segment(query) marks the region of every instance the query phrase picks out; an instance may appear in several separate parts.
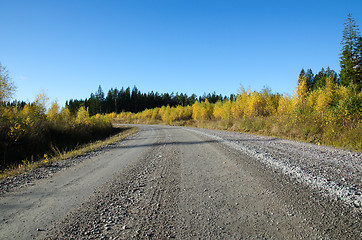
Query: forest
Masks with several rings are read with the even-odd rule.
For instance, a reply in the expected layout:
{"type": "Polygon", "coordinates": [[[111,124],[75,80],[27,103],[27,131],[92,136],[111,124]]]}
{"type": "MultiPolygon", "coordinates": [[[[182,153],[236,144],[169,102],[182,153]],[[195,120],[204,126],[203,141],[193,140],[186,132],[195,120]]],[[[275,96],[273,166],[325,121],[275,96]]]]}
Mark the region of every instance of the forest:
{"type": "MultiPolygon", "coordinates": [[[[96,93],[92,93],[88,99],[82,100],[74,100],[72,99],[66,102],[66,107],[74,114],[82,106],[88,109],[91,116],[100,113],[100,114],[109,113],[131,112],[135,113],[140,112],[146,109],[150,109],[169,105],[170,106],[185,106],[192,105],[196,100],[203,101],[207,99],[211,102],[216,103],[217,101],[226,99],[226,98],[213,92],[213,93],[197,97],[194,93],[190,97],[185,94],[172,93],[170,94],[166,93],[160,94],[157,92],[141,93],[135,85],[131,91],[129,87],[125,89],[118,90],[117,88],[109,90],[106,97],[101,86],[99,86],[96,93]]],[[[230,98],[234,98],[235,96],[231,94],[230,98]]]]}
{"type": "Polygon", "coordinates": [[[362,38],[355,20],[349,15],[346,21],[341,44],[340,69],[339,73],[327,67],[314,74],[310,69],[300,71],[296,88],[293,96],[279,94],[266,87],[259,92],[241,87],[237,94],[228,96],[219,95],[214,92],[200,96],[175,93],[161,93],[156,92],[142,93],[135,87],[109,89],[106,95],[101,86],[85,100],[70,99],[62,109],[56,101],[47,109],[47,96],[40,93],[34,102],[11,101],[15,88],[6,68],[0,64],[0,171],[10,167],[22,166],[25,162],[44,161],[45,156],[72,149],[84,143],[105,138],[113,133],[112,122],[125,123],[140,123],[169,124],[219,129],[259,134],[304,141],[358,151],[362,151],[362,129],[361,125],[362,103],[362,38]]]}

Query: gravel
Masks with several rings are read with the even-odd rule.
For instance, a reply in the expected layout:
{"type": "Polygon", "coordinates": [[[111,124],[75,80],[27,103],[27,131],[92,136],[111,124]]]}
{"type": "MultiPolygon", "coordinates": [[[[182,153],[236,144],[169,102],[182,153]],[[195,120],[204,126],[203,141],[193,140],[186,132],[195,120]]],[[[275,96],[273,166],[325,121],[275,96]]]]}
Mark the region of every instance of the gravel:
{"type": "Polygon", "coordinates": [[[247,134],[231,132],[188,128],[188,130],[199,133],[223,143],[232,148],[243,152],[277,169],[290,176],[298,181],[321,191],[325,194],[335,199],[341,199],[346,203],[352,206],[354,210],[361,212],[362,200],[362,171],[362,153],[342,150],[324,146],[320,146],[312,144],[261,136],[256,136],[247,134]]]}
{"type": "MultiPolygon", "coordinates": [[[[54,171],[66,171],[79,162],[86,162],[96,157],[100,162],[103,152],[115,157],[131,149],[142,149],[142,151],[132,151],[136,156],[119,172],[102,184],[80,204],[75,206],[47,228],[38,228],[36,238],[45,239],[293,239],[360,239],[362,226],[361,201],[361,153],[341,150],[322,146],[286,140],[231,132],[179,127],[139,125],[140,132],[121,143],[94,153],[58,163],[66,167],[49,166],[13,179],[6,179],[0,183],[3,192],[13,188],[20,190],[30,184],[37,184],[37,178],[51,177],[54,171]]],[[[8,195],[3,193],[4,198],[8,195]]]]}
{"type": "Polygon", "coordinates": [[[77,165],[91,158],[99,155],[110,149],[110,148],[116,144],[111,144],[107,146],[104,146],[96,150],[82,154],[78,156],[71,158],[51,163],[47,165],[30,171],[26,173],[21,174],[15,177],[6,177],[0,181],[0,197],[4,196],[5,193],[12,191],[21,189],[28,186],[33,186],[37,180],[46,179],[52,177],[56,173],[60,171],[64,171],[67,169],[77,165]]]}

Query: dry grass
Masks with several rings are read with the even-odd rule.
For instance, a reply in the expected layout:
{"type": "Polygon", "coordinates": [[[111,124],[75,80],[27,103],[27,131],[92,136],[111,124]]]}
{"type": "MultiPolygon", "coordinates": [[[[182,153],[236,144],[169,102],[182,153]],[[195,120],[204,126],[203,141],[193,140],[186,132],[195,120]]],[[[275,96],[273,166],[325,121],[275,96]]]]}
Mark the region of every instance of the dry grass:
{"type": "MultiPolygon", "coordinates": [[[[184,126],[198,127],[202,128],[223,130],[239,132],[274,137],[305,142],[334,147],[347,150],[357,151],[362,152],[362,126],[361,122],[352,124],[348,127],[344,126],[342,129],[340,126],[327,126],[323,127],[317,123],[310,121],[292,123],[290,120],[276,117],[254,117],[256,118],[234,120],[232,121],[213,120],[200,122],[190,121],[186,124],[181,124],[184,126]]],[[[176,126],[177,122],[174,123],[176,126]]]]}
{"type": "Polygon", "coordinates": [[[115,125],[115,127],[120,129],[119,133],[105,139],[106,140],[101,140],[86,144],[79,147],[73,150],[69,151],[61,152],[56,149],[53,150],[54,153],[52,157],[45,154],[43,160],[34,162],[30,162],[26,160],[23,161],[23,164],[6,169],[0,172],[0,180],[7,177],[11,177],[19,175],[50,164],[57,161],[60,161],[82,155],[100,148],[122,140],[129,136],[130,136],[138,132],[138,128],[133,127],[131,128],[127,128],[115,125]]]}

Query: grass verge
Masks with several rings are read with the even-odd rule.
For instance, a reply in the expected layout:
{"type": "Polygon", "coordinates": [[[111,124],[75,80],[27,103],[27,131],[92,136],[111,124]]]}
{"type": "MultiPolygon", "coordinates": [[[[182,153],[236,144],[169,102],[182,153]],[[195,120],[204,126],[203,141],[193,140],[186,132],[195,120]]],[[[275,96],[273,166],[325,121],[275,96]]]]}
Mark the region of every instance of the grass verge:
{"type": "Polygon", "coordinates": [[[72,150],[68,151],[61,152],[56,148],[53,149],[54,154],[52,156],[44,155],[44,159],[36,162],[23,161],[23,164],[17,165],[18,166],[13,166],[0,172],[0,180],[9,177],[13,177],[18,175],[23,174],[38,168],[51,165],[54,162],[60,161],[78,156],[80,156],[89,152],[94,151],[100,148],[122,140],[138,132],[138,128],[134,127],[123,127],[115,125],[115,128],[119,129],[116,134],[109,137],[103,140],[99,140],[94,142],[82,145],[72,150]]]}
{"type": "MultiPolygon", "coordinates": [[[[321,124],[317,120],[312,118],[301,121],[296,121],[292,118],[273,116],[267,117],[256,117],[244,119],[216,120],[206,120],[202,121],[192,120],[187,120],[175,121],[169,124],[166,123],[160,120],[137,120],[137,123],[149,124],[168,125],[192,127],[219,130],[223,130],[235,132],[273,137],[327,146],[352,151],[362,152],[362,122],[358,121],[343,125],[332,124],[326,125],[321,124]]],[[[136,123],[131,121],[131,122],[116,120],[121,123],[136,123]]]]}
{"type": "Polygon", "coordinates": [[[191,120],[186,122],[176,122],[172,125],[180,125],[201,128],[223,130],[258,135],[273,137],[284,139],[292,140],[326,146],[347,150],[361,152],[362,150],[362,127],[360,122],[341,128],[338,126],[322,126],[310,121],[294,123],[290,120],[282,119],[278,119],[275,117],[255,117],[257,118],[244,119],[229,121],[216,120],[204,121],[195,121],[191,120]]]}

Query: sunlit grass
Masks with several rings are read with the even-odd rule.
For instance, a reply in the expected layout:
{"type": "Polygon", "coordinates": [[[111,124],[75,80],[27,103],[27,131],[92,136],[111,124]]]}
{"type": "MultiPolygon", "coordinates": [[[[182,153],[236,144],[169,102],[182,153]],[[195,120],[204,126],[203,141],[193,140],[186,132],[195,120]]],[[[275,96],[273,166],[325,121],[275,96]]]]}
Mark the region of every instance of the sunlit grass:
{"type": "Polygon", "coordinates": [[[118,114],[115,119],[121,123],[133,123],[162,124],[188,126],[243,132],[296,140],[322,145],[326,145],[356,151],[361,151],[362,113],[362,93],[357,91],[355,86],[346,87],[338,85],[331,80],[327,78],[325,86],[309,92],[304,80],[300,82],[293,97],[285,95],[272,94],[269,88],[259,92],[241,89],[235,101],[225,100],[212,104],[207,101],[201,102],[197,101],[191,106],[164,107],[146,110],[137,114],[127,112],[118,114]]]}
{"type": "Polygon", "coordinates": [[[127,127],[127,128],[115,125],[119,129],[119,133],[111,136],[103,140],[99,140],[94,142],[82,145],[73,150],[60,152],[59,150],[54,149],[52,154],[44,154],[44,158],[35,162],[32,162],[28,160],[23,160],[21,164],[14,165],[0,172],[0,179],[16,176],[33,170],[41,167],[48,166],[55,162],[76,157],[98,149],[105,146],[121,141],[129,136],[135,134],[139,129],[135,127],[127,127]]]}

